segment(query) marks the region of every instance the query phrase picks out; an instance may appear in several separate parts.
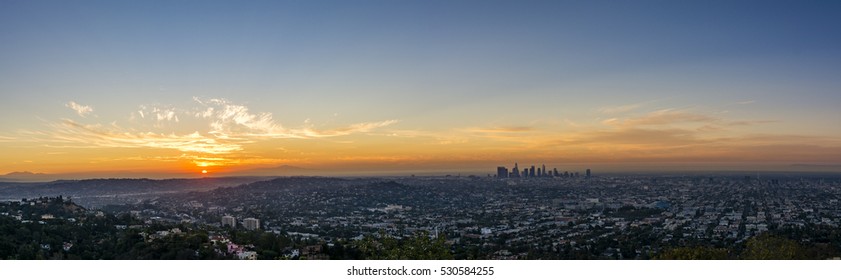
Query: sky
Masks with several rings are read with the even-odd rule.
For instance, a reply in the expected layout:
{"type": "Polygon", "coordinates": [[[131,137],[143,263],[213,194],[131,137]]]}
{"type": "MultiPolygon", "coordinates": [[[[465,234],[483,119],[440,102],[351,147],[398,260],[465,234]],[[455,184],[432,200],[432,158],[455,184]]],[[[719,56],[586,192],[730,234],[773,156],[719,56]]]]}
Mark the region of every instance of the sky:
{"type": "Polygon", "coordinates": [[[16,172],[115,174],[232,174],[249,169],[288,165],[332,173],[357,174],[432,172],[494,173],[497,166],[544,164],[564,170],[654,171],[665,170],[798,170],[841,171],[841,16],[841,4],[834,1],[244,1],[19,1],[0,1],[0,165],[0,174],[16,172]]]}

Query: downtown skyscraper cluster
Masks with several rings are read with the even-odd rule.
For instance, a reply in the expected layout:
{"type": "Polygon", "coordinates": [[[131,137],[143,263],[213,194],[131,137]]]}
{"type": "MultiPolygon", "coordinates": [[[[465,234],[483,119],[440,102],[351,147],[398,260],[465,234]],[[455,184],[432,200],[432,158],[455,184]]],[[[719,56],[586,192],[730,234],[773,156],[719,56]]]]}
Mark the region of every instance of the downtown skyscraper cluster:
{"type": "MultiPolygon", "coordinates": [[[[496,177],[501,179],[504,178],[550,178],[554,177],[567,178],[574,178],[580,176],[578,172],[572,172],[566,171],[560,172],[556,167],[549,171],[544,164],[537,168],[533,165],[520,171],[519,167],[517,162],[514,166],[510,171],[504,166],[497,167],[497,173],[496,177]]],[[[585,174],[585,178],[591,178],[591,170],[586,168],[585,174]]]]}

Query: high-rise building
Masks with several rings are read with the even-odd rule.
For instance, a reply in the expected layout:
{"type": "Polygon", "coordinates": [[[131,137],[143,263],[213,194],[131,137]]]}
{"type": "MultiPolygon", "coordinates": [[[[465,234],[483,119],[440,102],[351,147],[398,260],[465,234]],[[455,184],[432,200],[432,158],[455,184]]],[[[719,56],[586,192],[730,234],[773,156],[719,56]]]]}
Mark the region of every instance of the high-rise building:
{"type": "Polygon", "coordinates": [[[553,168],[553,175],[554,177],[558,177],[559,176],[559,172],[558,172],[557,168],[553,168]]]}
{"type": "Polygon", "coordinates": [[[547,176],[547,170],[545,164],[543,164],[542,167],[542,176],[547,176]]]}
{"type": "Polygon", "coordinates": [[[221,223],[223,227],[226,225],[227,225],[233,228],[236,228],[236,218],[232,216],[227,215],[222,217],[221,223]]]}
{"type": "Polygon", "coordinates": [[[515,161],[515,165],[512,171],[512,175],[515,175],[512,177],[520,177],[520,172],[518,168],[518,165],[515,161]]]}
{"type": "Polygon", "coordinates": [[[570,176],[569,172],[567,171],[565,171],[563,176],[566,178],[569,178],[570,176]]]}
{"type": "Polygon", "coordinates": [[[497,166],[497,178],[501,178],[500,179],[509,177],[508,176],[508,172],[507,168],[503,166],[499,166],[498,168],[497,166]]]}
{"type": "Polygon", "coordinates": [[[259,219],[253,218],[247,218],[243,220],[244,227],[248,230],[256,230],[260,228],[260,223],[259,219]]]}
{"type": "Polygon", "coordinates": [[[532,165],[529,170],[529,177],[535,177],[535,166],[532,165]]]}
{"type": "Polygon", "coordinates": [[[537,168],[537,177],[542,177],[541,168],[537,168]]]}
{"type": "Polygon", "coordinates": [[[590,169],[586,169],[586,178],[588,178],[588,180],[591,176],[591,171],[590,169]]]}

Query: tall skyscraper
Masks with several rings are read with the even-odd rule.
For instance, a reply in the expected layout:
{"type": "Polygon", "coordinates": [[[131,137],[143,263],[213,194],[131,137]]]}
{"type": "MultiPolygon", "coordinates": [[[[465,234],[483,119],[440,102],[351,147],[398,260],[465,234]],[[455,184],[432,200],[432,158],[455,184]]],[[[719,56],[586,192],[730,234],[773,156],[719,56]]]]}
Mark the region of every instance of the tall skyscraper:
{"type": "Polygon", "coordinates": [[[591,171],[590,169],[586,169],[586,178],[588,178],[588,180],[591,176],[591,171]]]}
{"type": "Polygon", "coordinates": [[[532,165],[529,170],[529,177],[535,177],[535,166],[532,165]]]}
{"type": "Polygon", "coordinates": [[[542,167],[542,171],[541,176],[547,176],[547,170],[545,164],[543,164],[542,167]]]}
{"type": "Polygon", "coordinates": [[[557,168],[553,168],[553,175],[554,177],[558,177],[559,176],[559,172],[558,172],[557,168]]]}
{"type": "Polygon", "coordinates": [[[503,166],[499,166],[498,168],[497,166],[497,178],[501,178],[500,179],[504,178],[508,178],[508,172],[507,168],[503,166]]]}
{"type": "Polygon", "coordinates": [[[537,177],[542,177],[541,168],[537,168],[537,177]]]}
{"type": "Polygon", "coordinates": [[[520,172],[518,168],[518,165],[515,161],[515,165],[512,171],[513,178],[514,177],[520,177],[520,172]]]}

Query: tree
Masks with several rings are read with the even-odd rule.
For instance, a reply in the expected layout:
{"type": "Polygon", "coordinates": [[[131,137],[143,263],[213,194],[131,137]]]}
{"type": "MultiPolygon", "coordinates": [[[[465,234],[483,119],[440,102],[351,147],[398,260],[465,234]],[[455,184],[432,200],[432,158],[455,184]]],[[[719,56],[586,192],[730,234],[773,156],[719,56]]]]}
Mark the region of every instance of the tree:
{"type": "Polygon", "coordinates": [[[764,234],[753,237],[747,242],[745,250],[741,256],[743,259],[766,260],[783,260],[802,259],[806,256],[804,254],[805,251],[803,247],[795,241],[766,233],[764,234]]]}
{"type": "Polygon", "coordinates": [[[672,260],[721,260],[728,259],[729,253],[727,249],[721,248],[706,247],[702,246],[698,246],[696,247],[682,247],[667,249],[658,256],[657,259],[672,260]]]}
{"type": "Polygon", "coordinates": [[[369,236],[362,240],[356,242],[355,246],[366,259],[377,259],[396,260],[400,259],[419,260],[431,260],[454,259],[444,237],[440,236],[433,240],[426,231],[418,231],[411,237],[400,240],[398,240],[381,232],[381,236],[386,236],[379,240],[375,240],[369,236]]]}

